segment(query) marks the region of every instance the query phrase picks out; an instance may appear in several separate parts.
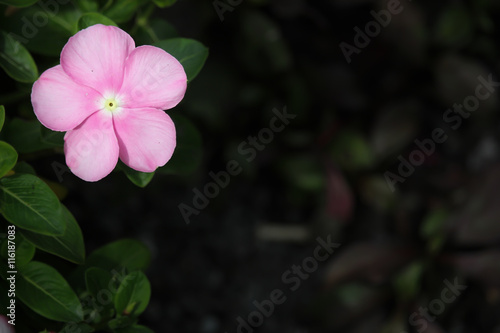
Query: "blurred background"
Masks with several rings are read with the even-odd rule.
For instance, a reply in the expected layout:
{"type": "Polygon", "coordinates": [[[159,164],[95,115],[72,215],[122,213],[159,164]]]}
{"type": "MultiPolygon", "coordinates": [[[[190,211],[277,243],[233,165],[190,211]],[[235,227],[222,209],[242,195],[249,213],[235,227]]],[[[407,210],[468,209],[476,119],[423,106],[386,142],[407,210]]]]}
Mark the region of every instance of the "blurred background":
{"type": "MultiPolygon", "coordinates": [[[[132,185],[122,173],[114,173],[99,183],[86,183],[66,172],[61,184],[70,191],[64,202],[82,226],[88,252],[113,240],[128,237],[144,241],[153,253],[153,263],[147,273],[153,288],[152,302],[141,320],[157,332],[288,332],[292,333],[323,332],[500,332],[500,195],[498,80],[500,2],[483,0],[458,1],[282,0],[208,1],[184,0],[167,9],[154,11],[152,23],[163,38],[176,34],[201,41],[211,50],[205,67],[189,86],[184,101],[168,114],[186,116],[195,126],[180,126],[179,144],[185,153],[186,174],[158,174],[144,190],[132,185]],[[213,173],[225,172],[229,161],[236,160],[242,169],[201,210],[193,201],[197,190],[203,192],[213,173]],[[272,119],[284,110],[295,117],[268,141],[272,119]],[[319,239],[338,244],[325,261],[313,260],[319,239]],[[285,300],[270,309],[268,300],[275,289],[282,290],[285,300]],[[262,137],[252,148],[255,154],[241,153],[260,132],[262,137]],[[182,203],[192,208],[188,225],[179,207],[182,203]],[[376,15],[386,25],[374,24],[376,15]],[[454,106],[468,103],[467,109],[454,106]]],[[[58,182],[51,158],[36,161],[43,177],[58,182]]]]}

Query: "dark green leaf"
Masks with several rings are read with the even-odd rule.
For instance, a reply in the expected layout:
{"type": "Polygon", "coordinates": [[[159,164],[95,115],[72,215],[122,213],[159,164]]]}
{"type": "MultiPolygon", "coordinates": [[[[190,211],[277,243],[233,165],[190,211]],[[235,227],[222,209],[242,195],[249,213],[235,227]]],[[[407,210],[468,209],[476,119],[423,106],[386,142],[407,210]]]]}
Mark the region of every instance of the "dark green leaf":
{"type": "Polygon", "coordinates": [[[145,310],[149,302],[151,294],[151,286],[146,276],[140,271],[134,271],[125,277],[116,294],[114,302],[117,314],[124,315],[138,316],[145,310]]]}
{"type": "Polygon", "coordinates": [[[109,290],[110,283],[113,277],[110,272],[101,268],[93,267],[87,269],[85,273],[85,281],[87,289],[91,295],[97,298],[102,290],[109,290]]]}
{"type": "Polygon", "coordinates": [[[52,5],[47,1],[40,1],[39,5],[21,9],[0,20],[0,27],[8,31],[10,36],[24,45],[31,52],[49,56],[59,56],[63,47],[71,36],[77,32],[77,22],[81,15],[80,10],[76,8],[72,2],[65,1],[65,4],[52,5]]]}
{"type": "Polygon", "coordinates": [[[155,332],[145,326],[139,325],[132,325],[132,326],[125,328],[116,330],[116,333],[153,333],[155,332]]]}
{"type": "Polygon", "coordinates": [[[16,282],[17,286],[16,290],[20,299],[34,311],[44,317],[57,321],[69,322],[74,321],[78,322],[83,320],[82,307],[78,298],[65,279],[52,267],[46,264],[39,262],[33,261],[21,268],[16,282]]]}
{"type": "Polygon", "coordinates": [[[144,24],[140,25],[138,30],[134,37],[137,45],[149,45],[157,42],[161,40],[173,38],[178,37],[178,33],[175,27],[167,21],[163,19],[157,18],[153,18],[147,21],[144,21],[144,24]]]}
{"type": "Polygon", "coordinates": [[[312,155],[306,154],[302,154],[298,155],[294,155],[283,159],[280,164],[280,174],[287,178],[288,182],[300,189],[306,191],[320,191],[324,189],[327,184],[326,176],[319,162],[312,155]]]}
{"type": "Polygon", "coordinates": [[[10,6],[21,7],[26,7],[32,5],[38,1],[39,0],[0,0],[0,4],[5,4],[10,6]]]}
{"type": "Polygon", "coordinates": [[[14,168],[15,173],[22,174],[27,174],[36,175],[36,173],[33,167],[27,163],[23,161],[19,162],[18,162],[14,168]]]}
{"type": "Polygon", "coordinates": [[[91,267],[85,271],[85,284],[87,289],[90,294],[98,303],[99,309],[99,315],[110,318],[114,315],[114,308],[113,301],[118,287],[120,283],[117,281],[109,271],[95,267],[91,267]]]}
{"type": "Polygon", "coordinates": [[[12,146],[7,143],[3,141],[0,141],[0,178],[2,177],[15,166],[17,161],[18,155],[16,151],[12,146]]]}
{"type": "Polygon", "coordinates": [[[41,140],[42,144],[50,145],[56,147],[63,147],[64,143],[64,138],[65,132],[61,132],[53,131],[47,128],[42,126],[40,129],[41,131],[41,140]]]}
{"type": "Polygon", "coordinates": [[[397,295],[405,301],[410,300],[415,298],[420,290],[421,283],[421,279],[424,268],[423,262],[413,262],[406,267],[395,277],[394,282],[396,289],[398,290],[397,295]]]}
{"type": "Polygon", "coordinates": [[[91,326],[85,323],[69,323],[58,333],[88,333],[95,332],[95,329],[91,326]]]}
{"type": "Polygon", "coordinates": [[[435,209],[428,214],[424,219],[421,224],[420,230],[420,234],[423,238],[428,239],[438,235],[444,232],[445,228],[444,228],[446,220],[449,216],[449,214],[446,210],[442,209],[435,209]]]}
{"type": "Polygon", "coordinates": [[[143,187],[147,186],[154,176],[155,172],[149,173],[142,172],[132,169],[123,163],[119,161],[119,167],[125,174],[130,181],[136,185],[143,188],[143,187]]]}
{"type": "Polygon", "coordinates": [[[128,21],[132,18],[134,14],[136,14],[140,6],[148,2],[145,0],[119,0],[121,1],[116,1],[113,5],[104,11],[104,15],[106,16],[115,22],[122,23],[128,21]]]}
{"type": "Polygon", "coordinates": [[[10,77],[17,81],[30,83],[35,81],[38,77],[38,69],[33,59],[30,54],[22,44],[4,31],[0,31],[0,65],[10,77]]]}
{"type": "Polygon", "coordinates": [[[101,24],[111,26],[117,26],[117,25],[114,21],[103,15],[98,13],[86,13],[81,16],[81,17],[78,22],[78,29],[81,30],[96,24],[101,24]]]}
{"type": "Polygon", "coordinates": [[[0,105],[0,131],[2,130],[5,120],[5,107],[2,105],[0,105]]]}
{"type": "Polygon", "coordinates": [[[94,266],[109,270],[115,269],[116,270],[122,267],[132,270],[143,270],[148,267],[151,259],[149,250],[140,242],[130,239],[124,239],[106,245],[96,250],[88,256],[86,263],[88,267],[94,266]]]}
{"type": "Polygon", "coordinates": [[[157,6],[161,8],[165,8],[171,6],[177,2],[177,0],[153,0],[153,1],[157,6]]]}
{"type": "Polygon", "coordinates": [[[63,235],[57,236],[48,236],[28,231],[22,231],[22,233],[27,240],[34,244],[37,248],[65,259],[74,263],[83,264],[85,259],[85,247],[82,233],[77,222],[69,210],[63,205],[61,205],[62,209],[62,214],[61,218],[66,222],[66,228],[63,235]]]}
{"type": "Polygon", "coordinates": [[[14,250],[15,256],[16,266],[20,267],[25,265],[31,261],[35,253],[35,248],[32,244],[25,240],[23,236],[19,233],[16,233],[13,243],[9,243],[7,238],[2,241],[1,254],[4,258],[9,258],[9,250],[14,250]]]}
{"type": "Polygon", "coordinates": [[[55,145],[42,142],[41,133],[41,124],[37,121],[27,121],[17,118],[15,118],[7,124],[5,129],[7,140],[20,153],[30,153],[54,147],[55,145]]]}
{"type": "Polygon", "coordinates": [[[474,38],[474,23],[470,13],[466,6],[458,3],[457,5],[449,6],[448,10],[443,11],[440,18],[438,20],[435,30],[435,40],[441,45],[460,47],[468,44],[474,38]]]}
{"type": "Polygon", "coordinates": [[[362,134],[357,132],[346,129],[339,133],[334,141],[332,148],[332,156],[336,163],[348,170],[356,170],[368,168],[374,164],[373,149],[370,148],[367,141],[362,134]]]}
{"type": "Polygon", "coordinates": [[[119,329],[125,329],[130,327],[134,322],[131,317],[125,316],[116,316],[118,317],[111,320],[107,323],[110,328],[115,332],[119,329]]]}
{"type": "Polygon", "coordinates": [[[166,165],[158,169],[159,172],[167,174],[182,175],[188,175],[193,173],[197,169],[201,162],[202,158],[202,139],[199,132],[189,119],[176,113],[172,113],[171,116],[176,128],[177,140],[177,145],[173,155],[166,165]]]}
{"type": "Polygon", "coordinates": [[[99,4],[97,0],[75,0],[75,2],[78,8],[85,12],[97,12],[99,9],[99,4]]]}
{"type": "Polygon", "coordinates": [[[156,43],[154,45],[161,48],[173,56],[182,64],[187,75],[188,82],[196,77],[201,70],[208,56],[208,48],[196,40],[183,38],[175,38],[173,39],[163,40],[156,43]]]}
{"type": "Polygon", "coordinates": [[[62,206],[53,191],[41,180],[35,176],[28,174],[20,174],[0,179],[0,211],[8,221],[23,229],[46,235],[62,235],[66,227],[66,223],[61,217],[62,206]]]}

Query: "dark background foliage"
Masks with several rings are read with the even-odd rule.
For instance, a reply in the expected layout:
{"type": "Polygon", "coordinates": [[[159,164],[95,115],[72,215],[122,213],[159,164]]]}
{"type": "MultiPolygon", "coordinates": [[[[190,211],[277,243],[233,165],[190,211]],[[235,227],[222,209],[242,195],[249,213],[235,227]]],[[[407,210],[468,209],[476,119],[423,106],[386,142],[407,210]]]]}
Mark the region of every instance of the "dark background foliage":
{"type": "MultiPolygon", "coordinates": [[[[402,11],[348,62],[338,44],[344,42],[354,45],[355,27],[364,28],[373,18],[369,11],[387,9],[387,1],[247,0],[224,13],[222,22],[211,1],[180,1],[168,9],[155,11],[153,17],[167,19],[183,36],[198,39],[211,49],[205,68],[188,88],[185,100],[172,112],[186,115],[201,132],[203,144],[202,163],[193,174],[182,176],[157,175],[145,189],[136,188],[119,172],[98,183],[86,183],[66,173],[61,184],[69,189],[65,203],[82,226],[88,252],[112,240],[127,237],[144,241],[153,253],[153,263],[147,273],[153,288],[152,301],[141,321],[158,332],[237,332],[237,317],[247,318],[255,308],[253,302],[267,300],[274,289],[287,290],[287,298],[254,332],[499,332],[500,220],[498,188],[500,184],[498,95],[496,91],[454,129],[443,117],[447,110],[475,93],[479,77],[498,79],[499,38],[498,21],[500,5],[489,1],[401,1],[402,11]],[[240,160],[243,170],[186,225],[178,205],[184,203],[193,206],[194,189],[202,190],[212,180],[208,173],[225,170],[227,161],[240,160]],[[312,255],[319,236],[342,245],[292,293],[282,278],[283,273],[312,255]],[[297,116],[248,164],[237,146],[269,125],[274,109],[284,109],[297,116]],[[435,128],[442,129],[448,138],[442,143],[434,143],[435,149],[393,192],[385,179],[388,171],[397,176],[399,163],[419,148],[414,140],[427,141],[435,128]],[[448,284],[457,280],[468,287],[431,319],[410,323],[411,314],[441,298],[448,284]]],[[[58,181],[48,158],[35,161],[44,178],[58,181]]]]}

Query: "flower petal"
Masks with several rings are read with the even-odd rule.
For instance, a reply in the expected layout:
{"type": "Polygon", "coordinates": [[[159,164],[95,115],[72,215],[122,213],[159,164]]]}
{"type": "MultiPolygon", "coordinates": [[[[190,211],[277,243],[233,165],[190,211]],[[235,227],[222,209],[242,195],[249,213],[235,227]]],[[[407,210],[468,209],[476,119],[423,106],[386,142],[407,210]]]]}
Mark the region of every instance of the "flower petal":
{"type": "Polygon", "coordinates": [[[153,172],[158,167],[165,165],[171,157],[174,151],[176,144],[176,133],[174,124],[168,115],[161,110],[149,108],[141,109],[122,109],[120,113],[113,116],[114,127],[117,135],[120,148],[120,159],[128,166],[138,171],[145,172],[153,172]]]}
{"type": "Polygon", "coordinates": [[[98,92],[91,88],[76,83],[65,73],[60,64],[45,71],[34,84],[32,91],[31,98],[34,111],[39,121],[47,128],[57,131],[67,131],[76,127],[91,114],[99,109],[99,102],[103,98],[98,92]]]}
{"type": "Polygon", "coordinates": [[[0,315],[0,332],[5,333],[15,333],[13,326],[8,323],[8,318],[3,315],[0,315]]]}
{"type": "Polygon", "coordinates": [[[141,46],[133,50],[126,62],[123,84],[120,94],[123,101],[123,106],[131,108],[153,107],[164,110],[172,108],[178,104],[184,96],[187,85],[187,78],[183,67],[177,59],[162,49],[152,46],[141,46]]]}
{"type": "Polygon", "coordinates": [[[66,156],[66,163],[74,174],[84,180],[89,181],[97,181],[108,175],[114,168],[118,162],[119,148],[110,113],[106,111],[100,111],[93,114],[78,127],[66,133],[64,149],[66,156]]]}
{"type": "Polygon", "coordinates": [[[124,31],[116,27],[97,24],[82,30],[69,39],[61,53],[61,64],[65,72],[77,82],[84,85],[94,88],[104,95],[118,92],[122,84],[123,78],[123,71],[126,58],[135,47],[133,39],[124,31]]]}

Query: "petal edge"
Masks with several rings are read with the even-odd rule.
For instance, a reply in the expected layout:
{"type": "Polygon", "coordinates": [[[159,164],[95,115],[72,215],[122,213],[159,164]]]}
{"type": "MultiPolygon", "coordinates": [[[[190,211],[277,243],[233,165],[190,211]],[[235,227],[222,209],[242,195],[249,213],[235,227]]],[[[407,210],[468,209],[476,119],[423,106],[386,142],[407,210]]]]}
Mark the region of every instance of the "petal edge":
{"type": "Polygon", "coordinates": [[[117,93],[122,85],[123,79],[123,72],[126,59],[135,47],[135,42],[129,34],[119,28],[112,26],[107,26],[100,24],[96,24],[80,31],[70,38],[61,53],[61,64],[65,72],[75,81],[81,84],[94,88],[103,95],[117,93]]]}
{"type": "Polygon", "coordinates": [[[164,165],[169,161],[175,149],[176,143],[176,132],[174,123],[171,119],[165,112],[158,109],[146,108],[141,109],[123,109],[121,114],[113,117],[113,121],[120,149],[120,159],[127,165],[135,170],[143,172],[152,172],[164,165]]]}
{"type": "Polygon", "coordinates": [[[79,126],[73,130],[67,132],[64,138],[65,142],[64,147],[66,158],[66,163],[72,172],[80,178],[86,181],[92,182],[100,180],[110,174],[113,170],[118,162],[119,150],[118,142],[113,128],[112,117],[105,111],[99,111],[88,118],[79,126]]]}
{"type": "Polygon", "coordinates": [[[40,122],[46,127],[52,130],[59,131],[67,131],[72,129],[79,125],[91,114],[99,109],[99,101],[103,98],[98,92],[91,88],[83,86],[74,82],[63,70],[60,64],[57,66],[47,69],[34,84],[32,89],[31,98],[34,112],[40,122]]]}
{"type": "Polygon", "coordinates": [[[183,67],[177,59],[165,51],[157,47],[147,45],[138,47],[131,52],[126,62],[123,83],[120,93],[124,101],[124,106],[130,108],[155,108],[164,110],[173,108],[181,101],[184,96],[187,86],[187,78],[183,67]]]}

